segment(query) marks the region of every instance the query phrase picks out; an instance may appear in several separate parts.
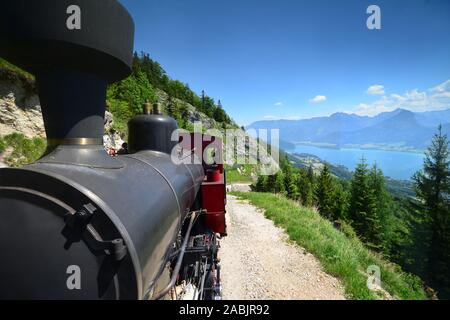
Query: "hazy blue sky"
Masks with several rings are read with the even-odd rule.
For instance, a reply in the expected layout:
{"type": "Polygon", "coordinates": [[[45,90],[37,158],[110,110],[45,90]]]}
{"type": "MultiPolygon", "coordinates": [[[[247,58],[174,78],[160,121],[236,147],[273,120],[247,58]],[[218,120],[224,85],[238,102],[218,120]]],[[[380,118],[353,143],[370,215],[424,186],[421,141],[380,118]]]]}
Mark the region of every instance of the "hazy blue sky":
{"type": "Polygon", "coordinates": [[[170,76],[187,83],[198,93],[203,89],[211,96],[221,100],[228,113],[239,123],[245,125],[257,120],[276,118],[305,118],[343,111],[370,115],[400,107],[420,111],[450,107],[450,75],[450,0],[340,0],[232,0],[222,1],[198,0],[121,0],[134,17],[136,25],[136,50],[147,52],[160,63],[170,76]],[[368,30],[366,8],[372,4],[381,6],[382,30],[368,30]]]}

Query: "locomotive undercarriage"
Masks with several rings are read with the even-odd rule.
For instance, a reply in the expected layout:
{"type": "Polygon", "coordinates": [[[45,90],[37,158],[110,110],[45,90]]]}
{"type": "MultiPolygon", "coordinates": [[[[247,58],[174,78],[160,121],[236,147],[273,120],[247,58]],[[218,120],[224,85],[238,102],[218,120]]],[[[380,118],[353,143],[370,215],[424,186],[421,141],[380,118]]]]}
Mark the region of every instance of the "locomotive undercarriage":
{"type": "Polygon", "coordinates": [[[222,291],[220,277],[220,265],[218,257],[218,249],[220,248],[219,237],[216,233],[204,229],[202,219],[202,215],[197,219],[193,229],[196,231],[189,235],[189,239],[186,247],[182,264],[174,289],[171,292],[171,299],[178,300],[221,300],[222,291]]]}

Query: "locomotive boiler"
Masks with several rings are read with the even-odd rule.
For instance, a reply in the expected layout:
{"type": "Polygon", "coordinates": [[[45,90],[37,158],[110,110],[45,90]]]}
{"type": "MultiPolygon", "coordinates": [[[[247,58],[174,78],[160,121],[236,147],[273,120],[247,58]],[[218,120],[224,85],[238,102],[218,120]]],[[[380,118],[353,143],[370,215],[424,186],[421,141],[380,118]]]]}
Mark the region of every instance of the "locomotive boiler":
{"type": "Polygon", "coordinates": [[[45,126],[48,147],[45,155],[35,163],[21,168],[0,168],[0,299],[164,299],[171,298],[220,299],[220,267],[217,256],[219,245],[218,239],[226,234],[225,217],[225,174],[221,160],[222,145],[219,139],[198,134],[176,134],[176,121],[157,112],[138,116],[129,122],[128,153],[115,157],[108,156],[102,144],[107,85],[125,78],[131,73],[134,31],[134,23],[126,9],[117,0],[9,0],[0,2],[0,56],[35,75],[45,126]],[[212,161],[205,161],[204,154],[212,154],[212,161]]]}

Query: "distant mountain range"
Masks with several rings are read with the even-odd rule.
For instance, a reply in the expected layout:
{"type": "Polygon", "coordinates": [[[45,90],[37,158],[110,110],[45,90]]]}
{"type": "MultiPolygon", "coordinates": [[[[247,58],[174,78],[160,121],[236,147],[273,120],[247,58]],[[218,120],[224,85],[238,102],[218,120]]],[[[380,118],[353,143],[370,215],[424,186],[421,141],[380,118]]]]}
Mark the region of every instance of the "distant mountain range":
{"type": "Polygon", "coordinates": [[[336,113],[328,117],[319,117],[301,120],[279,120],[257,121],[248,126],[247,129],[279,129],[283,146],[291,144],[309,144],[333,147],[358,147],[380,149],[411,150],[422,150],[427,148],[431,141],[433,134],[437,132],[438,125],[442,124],[444,132],[450,137],[450,109],[439,111],[434,111],[417,113],[402,109],[398,109],[394,111],[382,113],[374,117],[343,113],[336,113]]]}

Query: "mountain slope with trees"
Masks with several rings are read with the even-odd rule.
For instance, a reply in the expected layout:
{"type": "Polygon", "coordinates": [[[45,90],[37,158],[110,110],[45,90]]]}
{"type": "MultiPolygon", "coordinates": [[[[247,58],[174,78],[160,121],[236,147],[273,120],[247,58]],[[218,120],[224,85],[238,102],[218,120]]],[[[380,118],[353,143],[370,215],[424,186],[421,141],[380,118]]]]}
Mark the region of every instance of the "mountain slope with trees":
{"type": "MultiPolygon", "coordinates": [[[[120,129],[124,129],[126,122],[133,116],[142,112],[144,102],[160,103],[164,112],[178,120],[180,127],[185,128],[191,128],[190,120],[201,120],[211,118],[209,125],[217,128],[238,127],[224,109],[220,100],[215,100],[202,92],[200,96],[190,89],[188,84],[170,78],[158,62],[152,60],[148,53],[134,53],[133,62],[133,73],[127,78],[109,86],[107,96],[107,109],[112,112],[119,124],[120,129]]],[[[7,83],[13,82],[27,90],[31,94],[37,93],[34,76],[20,69],[0,58],[0,81],[7,83]]]]}
{"type": "Polygon", "coordinates": [[[143,52],[139,54],[135,53],[133,59],[133,74],[126,79],[111,85],[108,90],[108,110],[113,114],[116,121],[116,128],[123,132],[129,119],[135,115],[142,113],[142,107],[145,102],[156,103],[160,104],[164,113],[176,119],[180,128],[192,130],[192,123],[196,121],[201,121],[206,128],[218,128],[237,127],[235,123],[224,110],[220,100],[216,103],[214,99],[207,96],[203,90],[200,96],[190,89],[188,84],[185,84],[178,80],[172,80],[158,62],[152,60],[148,54],[143,52]]]}
{"type": "Polygon", "coordinates": [[[331,174],[329,167],[325,164],[319,173],[310,168],[295,169],[287,156],[282,158],[280,172],[273,176],[260,176],[254,187],[254,191],[276,193],[296,201],[304,207],[315,207],[322,217],[333,223],[337,229],[349,230],[371,250],[395,263],[404,270],[418,276],[422,279],[430,297],[450,298],[450,148],[448,138],[440,126],[438,131],[433,137],[432,142],[427,151],[423,169],[416,174],[414,179],[415,197],[404,197],[389,193],[383,172],[375,165],[370,168],[363,158],[349,181],[340,179],[331,174]]]}

